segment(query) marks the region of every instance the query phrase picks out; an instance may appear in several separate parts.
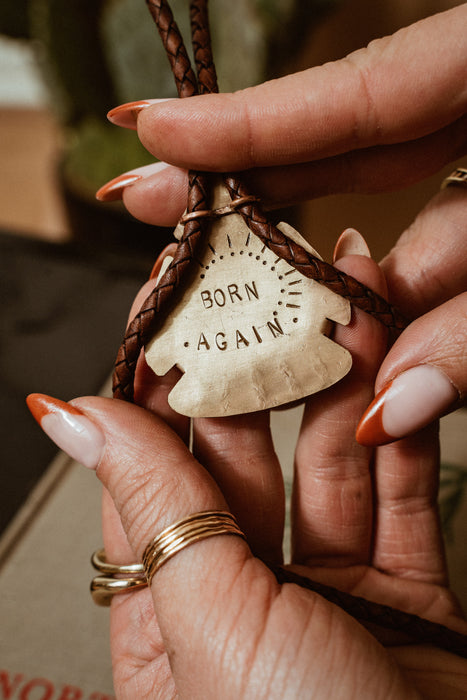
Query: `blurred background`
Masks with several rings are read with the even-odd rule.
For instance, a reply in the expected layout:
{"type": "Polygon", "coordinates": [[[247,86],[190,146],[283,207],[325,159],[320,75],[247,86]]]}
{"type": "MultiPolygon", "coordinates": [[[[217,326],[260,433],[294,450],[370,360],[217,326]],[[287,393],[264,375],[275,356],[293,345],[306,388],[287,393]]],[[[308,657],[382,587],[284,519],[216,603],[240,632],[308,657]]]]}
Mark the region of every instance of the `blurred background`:
{"type": "MultiPolygon", "coordinates": [[[[176,94],[162,47],[143,0],[2,0],[0,7],[0,320],[1,436],[0,537],[46,471],[56,450],[34,425],[24,406],[24,396],[34,390],[66,399],[99,391],[110,373],[133,294],[149,273],[160,249],[171,239],[171,231],[141,224],[127,215],[119,203],[99,204],[94,197],[95,190],[111,178],[151,160],[132,132],[109,125],[105,112],[120,103],[150,97],[166,97],[176,94]]],[[[210,0],[215,61],[221,90],[228,91],[338,58],[423,17],[463,3],[452,0],[210,0]]],[[[452,164],[440,173],[407,189],[382,195],[338,195],[312,201],[284,214],[329,261],[337,236],[350,225],[364,233],[376,260],[383,256],[452,169],[452,164]]],[[[462,489],[466,481],[467,450],[458,435],[466,433],[464,417],[449,429],[448,443],[458,452],[445,473],[445,513],[447,526],[452,528],[453,518],[465,504],[462,489]]],[[[185,37],[189,37],[186,0],[173,0],[172,7],[185,37]]],[[[452,555],[458,578],[466,576],[467,566],[452,555]]]]}

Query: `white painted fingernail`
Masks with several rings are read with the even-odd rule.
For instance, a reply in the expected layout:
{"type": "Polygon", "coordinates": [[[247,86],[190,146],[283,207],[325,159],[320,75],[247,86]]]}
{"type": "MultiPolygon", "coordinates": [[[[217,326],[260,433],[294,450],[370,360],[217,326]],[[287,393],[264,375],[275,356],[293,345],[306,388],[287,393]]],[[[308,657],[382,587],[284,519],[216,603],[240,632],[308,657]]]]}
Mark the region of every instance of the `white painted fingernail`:
{"type": "Polygon", "coordinates": [[[347,255],[359,255],[371,258],[371,254],[368,246],[363,236],[354,228],[347,228],[340,236],[334,249],[333,258],[333,262],[347,255]]]}
{"type": "Polygon", "coordinates": [[[105,446],[105,437],[99,428],[80,411],[73,406],[57,399],[41,394],[32,394],[26,399],[29,409],[43,430],[54,443],[71,457],[85,466],[92,469],[97,468],[105,446]]]}

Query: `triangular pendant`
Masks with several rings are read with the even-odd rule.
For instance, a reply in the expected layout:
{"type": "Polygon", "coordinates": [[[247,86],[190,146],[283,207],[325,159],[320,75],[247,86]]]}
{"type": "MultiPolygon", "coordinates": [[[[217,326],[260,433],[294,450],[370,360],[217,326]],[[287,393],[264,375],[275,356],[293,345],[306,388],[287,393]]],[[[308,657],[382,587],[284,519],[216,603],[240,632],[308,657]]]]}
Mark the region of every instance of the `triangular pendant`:
{"type": "MultiPolygon", "coordinates": [[[[327,337],[333,321],[343,324],[349,323],[351,312],[350,303],[324,286],[305,277],[266,247],[249,229],[240,214],[233,212],[209,222],[203,253],[182,289],[177,293],[174,306],[146,347],[146,361],[156,374],[163,375],[175,365],[184,373],[169,395],[169,403],[176,412],[193,417],[226,416],[280,406],[317,392],[333,384],[347,374],[352,364],[350,353],[327,337]]],[[[281,231],[312,254],[318,255],[299,233],[286,224],[279,224],[281,231]]],[[[231,204],[228,192],[221,184],[215,188],[214,209],[231,204]]],[[[163,268],[161,275],[170,263],[170,257],[163,268]]]]}

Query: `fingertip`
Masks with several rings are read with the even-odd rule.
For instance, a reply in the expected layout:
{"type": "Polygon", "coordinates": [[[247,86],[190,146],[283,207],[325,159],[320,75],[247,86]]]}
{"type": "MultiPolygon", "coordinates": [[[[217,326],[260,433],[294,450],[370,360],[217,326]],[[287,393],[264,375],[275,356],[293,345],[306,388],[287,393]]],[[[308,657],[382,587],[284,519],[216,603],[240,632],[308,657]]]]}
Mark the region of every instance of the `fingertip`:
{"type": "Polygon", "coordinates": [[[74,404],[67,403],[53,397],[41,394],[32,394],[27,397],[27,405],[32,414],[46,435],[62,450],[72,458],[91,469],[96,469],[105,450],[106,442],[104,432],[78,408],[74,404]]]}
{"type": "Polygon", "coordinates": [[[333,264],[340,258],[351,255],[358,255],[371,258],[370,250],[364,237],[354,228],[347,228],[340,236],[336,244],[333,254],[333,264]]]}
{"type": "Polygon", "coordinates": [[[368,446],[377,446],[386,444],[413,434],[438,419],[458,403],[459,393],[445,373],[435,366],[422,365],[405,370],[380,391],[363,415],[356,432],[356,439],[360,444],[368,446]]]}
{"type": "Polygon", "coordinates": [[[170,228],[176,225],[186,206],[188,187],[188,178],[187,171],[171,165],[163,161],[159,161],[150,165],[144,166],[132,172],[143,176],[139,180],[130,186],[123,189],[122,195],[123,203],[131,215],[145,223],[157,226],[170,228]]]}
{"type": "Polygon", "coordinates": [[[174,242],[167,245],[160,254],[156,260],[149,276],[149,280],[157,280],[159,276],[165,259],[169,256],[173,257],[177,248],[177,243],[174,242]]]}
{"type": "MultiPolygon", "coordinates": [[[[346,326],[336,325],[334,332],[334,340],[351,352],[353,361],[352,377],[359,377],[359,382],[364,376],[368,382],[373,383],[387,348],[387,328],[375,318],[353,305],[351,322],[346,326]]],[[[334,266],[384,298],[388,295],[385,277],[379,265],[368,256],[351,254],[338,259],[334,266]]],[[[371,400],[368,395],[366,401],[371,400]]],[[[363,410],[365,404],[360,408],[363,410]]]]}

